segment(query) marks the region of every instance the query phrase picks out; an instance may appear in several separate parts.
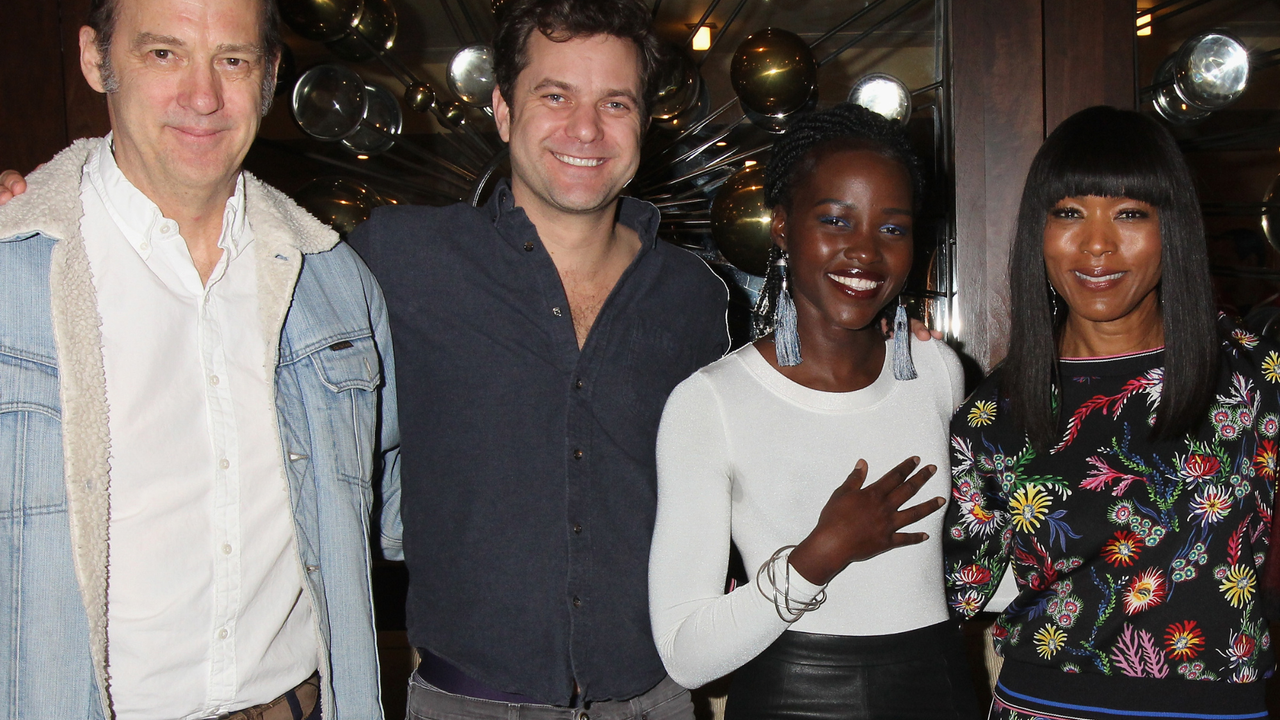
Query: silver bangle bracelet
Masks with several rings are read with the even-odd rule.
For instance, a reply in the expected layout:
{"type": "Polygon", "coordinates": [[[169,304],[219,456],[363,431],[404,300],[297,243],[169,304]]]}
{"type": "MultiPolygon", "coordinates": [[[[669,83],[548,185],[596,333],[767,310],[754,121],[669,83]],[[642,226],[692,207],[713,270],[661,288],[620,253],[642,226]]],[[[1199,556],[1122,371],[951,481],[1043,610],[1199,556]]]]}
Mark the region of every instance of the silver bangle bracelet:
{"type": "Polygon", "coordinates": [[[814,598],[804,602],[795,601],[789,596],[791,570],[789,562],[790,553],[798,546],[788,545],[780,548],[767,560],[761,565],[756,574],[756,585],[762,596],[771,601],[780,619],[789,624],[795,622],[806,613],[815,610],[825,602],[827,595],[824,587],[814,598]],[[782,573],[778,572],[777,566],[781,562],[783,566],[782,573]],[[781,576],[783,586],[779,587],[779,575],[781,576]]]}

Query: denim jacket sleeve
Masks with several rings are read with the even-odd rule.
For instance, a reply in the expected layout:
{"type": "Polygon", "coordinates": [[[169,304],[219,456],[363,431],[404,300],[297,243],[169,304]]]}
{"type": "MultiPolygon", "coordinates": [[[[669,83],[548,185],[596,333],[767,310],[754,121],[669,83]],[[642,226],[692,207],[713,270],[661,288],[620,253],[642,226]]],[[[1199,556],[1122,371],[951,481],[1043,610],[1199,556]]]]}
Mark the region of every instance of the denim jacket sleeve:
{"type": "Polygon", "coordinates": [[[400,514],[400,436],[396,395],[395,365],[387,312],[382,292],[367,268],[362,267],[362,273],[369,279],[366,287],[371,289],[369,300],[376,342],[384,367],[384,384],[380,406],[380,442],[381,462],[376,471],[380,471],[380,542],[384,557],[390,560],[403,560],[402,534],[403,530],[400,514]]]}

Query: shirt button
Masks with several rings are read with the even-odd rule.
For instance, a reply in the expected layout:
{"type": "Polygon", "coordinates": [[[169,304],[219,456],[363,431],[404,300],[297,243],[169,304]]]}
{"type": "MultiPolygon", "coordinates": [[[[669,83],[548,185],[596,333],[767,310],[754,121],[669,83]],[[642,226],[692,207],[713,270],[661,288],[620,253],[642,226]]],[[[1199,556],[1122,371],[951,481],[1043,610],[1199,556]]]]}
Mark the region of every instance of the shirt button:
{"type": "Polygon", "coordinates": [[[165,223],[160,228],[161,233],[168,234],[172,232],[172,225],[165,223]]]}
{"type": "Polygon", "coordinates": [[[142,242],[139,246],[139,250],[145,253],[149,251],[150,247],[147,242],[142,242]]]}
{"type": "Polygon", "coordinates": [[[581,599],[577,596],[572,597],[572,603],[575,608],[581,607],[582,603],[581,599]]]}
{"type": "Polygon", "coordinates": [[[215,386],[219,384],[220,380],[217,375],[209,375],[209,384],[215,386]]]}
{"type": "Polygon", "coordinates": [[[535,244],[531,241],[526,241],[523,247],[526,252],[532,252],[535,248],[535,244]]]}
{"type": "Polygon", "coordinates": [[[584,385],[583,381],[581,379],[577,379],[574,385],[575,389],[581,389],[585,386],[584,385]]]}
{"type": "Polygon", "coordinates": [[[575,449],[573,452],[574,459],[579,460],[583,458],[584,452],[579,449],[575,449]]]}
{"type": "Polygon", "coordinates": [[[221,550],[224,555],[230,555],[232,552],[232,546],[229,544],[222,544],[221,550]]]}
{"type": "Polygon", "coordinates": [[[228,638],[229,634],[227,629],[223,628],[218,631],[217,637],[224,640],[228,638]]]}
{"type": "Polygon", "coordinates": [[[224,470],[229,469],[230,465],[230,461],[224,458],[219,463],[219,467],[224,470]]]}
{"type": "Polygon", "coordinates": [[[581,534],[583,527],[581,524],[574,524],[573,529],[574,534],[581,534]]]}
{"type": "Polygon", "coordinates": [[[562,312],[560,307],[553,307],[552,310],[553,315],[560,317],[562,316],[562,312]]]}

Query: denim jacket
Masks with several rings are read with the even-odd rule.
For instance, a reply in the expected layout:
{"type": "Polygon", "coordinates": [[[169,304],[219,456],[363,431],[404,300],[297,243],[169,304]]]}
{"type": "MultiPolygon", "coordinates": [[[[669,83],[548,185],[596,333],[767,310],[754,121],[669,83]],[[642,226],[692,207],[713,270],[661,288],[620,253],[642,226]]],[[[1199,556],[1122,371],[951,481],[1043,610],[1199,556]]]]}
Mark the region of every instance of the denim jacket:
{"type": "MultiPolygon", "coordinates": [[[[107,611],[110,436],[97,302],[81,231],[80,181],[92,140],[77,142],[29,177],[29,190],[0,211],[0,720],[104,719],[112,717],[107,638],[107,611]]],[[[382,293],[362,262],[334,233],[275,190],[246,175],[247,208],[258,255],[260,322],[267,339],[267,368],[273,375],[277,425],[295,522],[298,563],[307,580],[318,642],[324,718],[382,718],[369,576],[371,519],[377,477],[383,510],[380,532],[389,557],[397,557],[399,540],[399,441],[390,339],[382,293]]]]}

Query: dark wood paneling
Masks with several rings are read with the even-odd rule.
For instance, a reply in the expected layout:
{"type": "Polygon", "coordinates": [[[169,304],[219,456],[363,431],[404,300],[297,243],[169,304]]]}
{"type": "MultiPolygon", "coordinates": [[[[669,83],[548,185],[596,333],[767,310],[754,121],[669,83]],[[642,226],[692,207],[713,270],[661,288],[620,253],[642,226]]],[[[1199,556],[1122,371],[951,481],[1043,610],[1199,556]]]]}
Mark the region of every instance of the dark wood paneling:
{"type": "Polygon", "coordinates": [[[79,65],[78,33],[88,14],[90,0],[59,0],[62,10],[62,39],[64,50],[63,79],[67,112],[66,131],[69,140],[105,135],[110,129],[105,97],[92,89],[85,80],[79,65]]]}
{"type": "Polygon", "coordinates": [[[1105,104],[1127,109],[1135,109],[1134,57],[1135,49],[1135,4],[1133,0],[1044,0],[1044,64],[1045,126],[1046,134],[1074,112],[1094,105],[1105,104]]]}
{"type": "Polygon", "coordinates": [[[1008,335],[1008,253],[1025,172],[1042,140],[1044,129],[1042,20],[1041,0],[965,0],[952,3],[952,101],[956,184],[957,280],[958,337],[962,351],[987,371],[1005,355],[1008,335]]]}
{"type": "Polygon", "coordinates": [[[27,173],[67,144],[65,101],[63,95],[63,76],[58,3],[48,0],[11,0],[0,3],[0,68],[4,69],[0,74],[0,169],[11,168],[27,173]]]}

